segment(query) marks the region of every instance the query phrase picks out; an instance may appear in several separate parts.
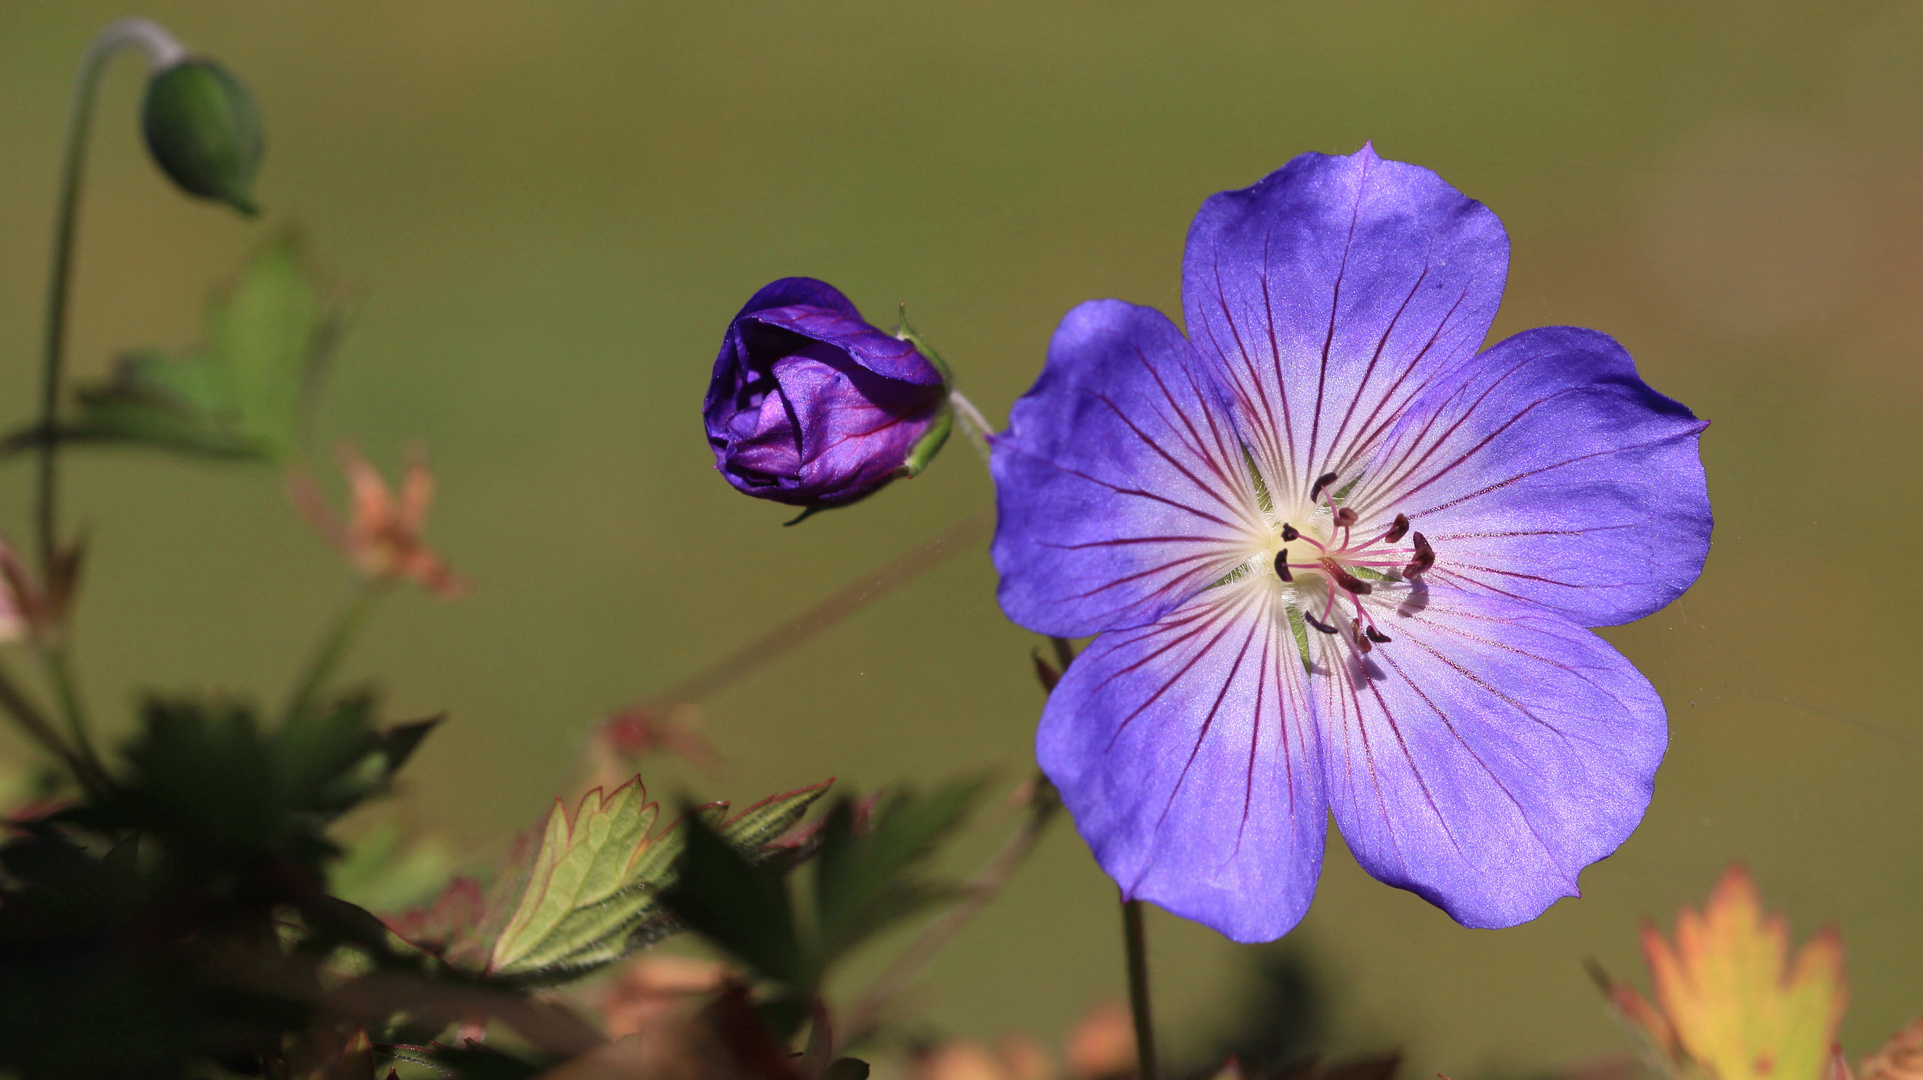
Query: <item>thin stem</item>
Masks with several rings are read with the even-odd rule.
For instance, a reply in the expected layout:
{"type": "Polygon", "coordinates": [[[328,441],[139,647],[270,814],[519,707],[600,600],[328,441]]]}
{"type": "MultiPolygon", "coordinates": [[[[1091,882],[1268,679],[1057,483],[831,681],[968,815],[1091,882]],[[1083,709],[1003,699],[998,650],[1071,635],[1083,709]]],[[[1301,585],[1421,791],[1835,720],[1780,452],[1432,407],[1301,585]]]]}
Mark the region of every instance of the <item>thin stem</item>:
{"type": "Polygon", "coordinates": [[[101,78],[112,58],[122,50],[134,47],[145,54],[150,70],[168,67],[185,57],[185,51],[166,30],[150,20],[136,17],[113,21],[90,42],[78,66],[65,128],[62,164],[57,196],[43,342],[43,375],[41,384],[36,522],[40,568],[43,580],[48,580],[57,562],[58,544],[56,491],[58,438],[57,426],[78,214],[92,114],[101,78]]]}
{"type": "Polygon", "coordinates": [[[985,464],[991,461],[991,451],[987,438],[994,430],[976,406],[958,390],[950,389],[948,397],[965,435],[970,443],[985,464]]]}
{"type": "MultiPolygon", "coordinates": [[[[68,572],[60,550],[58,519],[58,421],[78,219],[92,114],[102,76],[114,56],[130,47],[143,53],[151,70],[172,66],[187,54],[166,30],[150,20],[134,17],[113,21],[92,40],[78,65],[63,137],[63,153],[56,204],[43,337],[35,517],[36,544],[41,582],[48,588],[64,588],[56,578],[68,572]]],[[[36,649],[77,745],[78,758],[97,774],[101,770],[87,734],[87,722],[63,635],[36,649]]]]}
{"type": "Polygon", "coordinates": [[[35,649],[62,714],[65,718],[80,756],[96,766],[99,759],[89,736],[87,716],[72,667],[64,635],[37,643],[35,649]]]}
{"type": "Polygon", "coordinates": [[[994,520],[992,508],[983,507],[943,532],[803,611],[797,616],[680,681],[642,706],[661,710],[679,703],[698,703],[848,617],[899,586],[929,570],[986,536],[994,520]]]}
{"type": "Polygon", "coordinates": [[[986,865],[963,886],[963,898],[929,926],[895,958],[846,1012],[844,1045],[852,1045],[873,1033],[883,1012],[921,968],[983,907],[997,895],[1033,850],[1060,806],[1059,794],[1045,776],[1038,775],[1033,779],[1027,814],[986,865]]]}
{"type": "Polygon", "coordinates": [[[1157,1065],[1150,1005],[1146,940],[1143,919],[1143,903],[1139,900],[1122,900],[1122,907],[1131,1010],[1136,1038],[1139,1080],[1157,1080],[1157,1065]]]}
{"type": "Polygon", "coordinates": [[[26,734],[62,761],[83,785],[91,786],[94,781],[102,778],[97,766],[78,754],[61,739],[54,727],[18,686],[4,668],[0,668],[0,709],[9,714],[26,734]]]}
{"type": "Polygon", "coordinates": [[[307,713],[332,679],[361,625],[376,599],[386,591],[383,582],[363,579],[357,582],[348,600],[337,614],[330,628],[318,642],[315,650],[289,699],[285,714],[289,721],[307,713]]]}

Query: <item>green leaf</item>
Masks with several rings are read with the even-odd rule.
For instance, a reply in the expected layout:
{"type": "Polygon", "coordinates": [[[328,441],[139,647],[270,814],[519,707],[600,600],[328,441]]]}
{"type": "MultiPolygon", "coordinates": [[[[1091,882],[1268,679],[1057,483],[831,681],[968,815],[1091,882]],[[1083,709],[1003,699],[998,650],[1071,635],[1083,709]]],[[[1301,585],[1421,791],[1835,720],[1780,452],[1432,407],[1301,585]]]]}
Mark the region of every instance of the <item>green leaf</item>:
{"type": "Polygon", "coordinates": [[[141,829],[157,834],[179,849],[225,859],[237,852],[272,853],[314,865],[336,851],[323,830],[342,813],[386,788],[399,764],[432,722],[383,731],[375,727],[371,697],[347,697],[329,709],[298,717],[274,731],[264,730],[250,706],[228,701],[149,700],[142,713],[142,730],[125,751],[132,769],[103,810],[111,827],[141,829]]]}
{"type": "Polygon", "coordinates": [[[830,780],[761,800],[722,824],[719,831],[732,845],[758,854],[758,858],[767,856],[763,849],[782,847],[783,837],[797,826],[810,807],[826,793],[834,781],[830,780]]]}
{"type": "MultiPolygon", "coordinates": [[[[342,310],[308,271],[300,235],[284,230],[245,266],[232,286],[208,304],[205,341],[199,349],[175,357],[149,349],[124,355],[108,380],[79,388],[80,415],[57,435],[73,440],[134,443],[194,454],[285,462],[299,450],[317,378],[341,328],[342,310]]],[[[32,445],[32,432],[14,435],[11,446],[32,445]]]]}
{"type": "Polygon", "coordinates": [[[756,865],[699,816],[689,815],[685,824],[686,844],[676,883],[666,892],[666,903],[681,923],[711,941],[755,972],[798,991],[812,993],[815,969],[799,939],[783,875],[776,867],[756,865]]]}
{"type": "Polygon", "coordinates": [[[953,894],[951,890],[917,879],[913,873],[936,849],[940,842],[958,827],[988,784],[986,776],[950,781],[924,797],[906,790],[885,799],[872,814],[872,827],[864,834],[857,830],[854,804],[846,800],[837,804],[828,821],[815,875],[819,946],[825,960],[837,957],[887,926],[953,894]]]}
{"type": "Polygon", "coordinates": [[[605,948],[618,947],[614,939],[657,901],[649,889],[651,874],[634,872],[638,864],[648,864],[660,845],[648,836],[660,812],[636,778],[604,797],[600,788],[586,794],[572,820],[559,802],[549,816],[544,837],[531,868],[528,887],[492,949],[488,970],[493,974],[510,975],[579,964],[605,948]]]}
{"type": "Polygon", "coordinates": [[[594,790],[582,798],[572,815],[558,802],[538,830],[519,838],[483,899],[472,882],[455,882],[431,910],[411,913],[400,922],[402,936],[446,955],[455,965],[521,985],[548,985],[587,973],[679,929],[661,896],[675,880],[691,820],[717,832],[752,862],[763,863],[793,852],[786,837],[832,781],[765,799],[729,819],[727,802],[708,805],[650,835],[659,818],[659,805],[649,802],[638,777],[611,793],[594,790]]]}

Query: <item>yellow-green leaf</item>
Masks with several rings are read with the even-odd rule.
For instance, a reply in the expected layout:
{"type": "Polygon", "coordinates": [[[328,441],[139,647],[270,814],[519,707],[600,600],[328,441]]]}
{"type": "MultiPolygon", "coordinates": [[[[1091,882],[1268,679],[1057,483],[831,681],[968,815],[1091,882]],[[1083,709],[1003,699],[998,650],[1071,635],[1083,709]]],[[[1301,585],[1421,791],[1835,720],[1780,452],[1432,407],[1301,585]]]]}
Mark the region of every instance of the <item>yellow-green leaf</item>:
{"type": "MultiPolygon", "coordinates": [[[[489,899],[502,910],[490,912],[483,926],[500,928],[486,937],[485,970],[489,975],[530,983],[550,982],[605,965],[672,929],[659,896],[671,883],[686,840],[685,822],[677,820],[652,835],[660,814],[637,777],[608,794],[596,788],[583,797],[572,815],[557,800],[527,861],[512,868],[511,877],[489,899]]],[[[731,844],[756,861],[781,852],[779,842],[828,788],[825,783],[763,800],[730,819],[725,801],[700,808],[695,812],[731,844]]]]}

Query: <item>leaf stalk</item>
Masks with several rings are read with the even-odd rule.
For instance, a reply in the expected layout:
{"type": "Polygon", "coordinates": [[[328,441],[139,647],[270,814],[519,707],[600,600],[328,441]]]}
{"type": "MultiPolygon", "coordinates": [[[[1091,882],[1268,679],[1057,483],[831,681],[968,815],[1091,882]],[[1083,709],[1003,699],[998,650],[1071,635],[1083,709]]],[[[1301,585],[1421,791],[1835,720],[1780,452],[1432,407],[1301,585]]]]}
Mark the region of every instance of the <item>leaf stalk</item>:
{"type": "Polygon", "coordinates": [[[337,672],[361,626],[378,598],[386,591],[385,583],[372,579],[359,579],[349,596],[320,640],[289,697],[284,716],[291,720],[309,712],[337,672]]]}

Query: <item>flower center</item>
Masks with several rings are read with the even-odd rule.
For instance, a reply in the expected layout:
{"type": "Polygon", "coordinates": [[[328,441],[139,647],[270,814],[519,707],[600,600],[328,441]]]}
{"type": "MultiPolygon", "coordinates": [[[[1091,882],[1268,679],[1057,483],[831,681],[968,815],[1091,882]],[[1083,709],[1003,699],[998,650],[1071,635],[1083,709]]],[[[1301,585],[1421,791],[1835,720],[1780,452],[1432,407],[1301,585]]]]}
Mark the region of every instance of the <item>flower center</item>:
{"type": "Polygon", "coordinates": [[[1317,632],[1346,637],[1358,652],[1367,654],[1374,646],[1392,641],[1377,626],[1360,598],[1373,593],[1378,584],[1418,580],[1435,563],[1435,553],[1422,533],[1412,530],[1409,518],[1399,513],[1386,528],[1358,531],[1357,511],[1337,504],[1331,488],[1338,476],[1332,473],[1318,478],[1312,487],[1307,511],[1281,525],[1272,562],[1274,572],[1282,582],[1294,585],[1305,623],[1317,632]]]}

